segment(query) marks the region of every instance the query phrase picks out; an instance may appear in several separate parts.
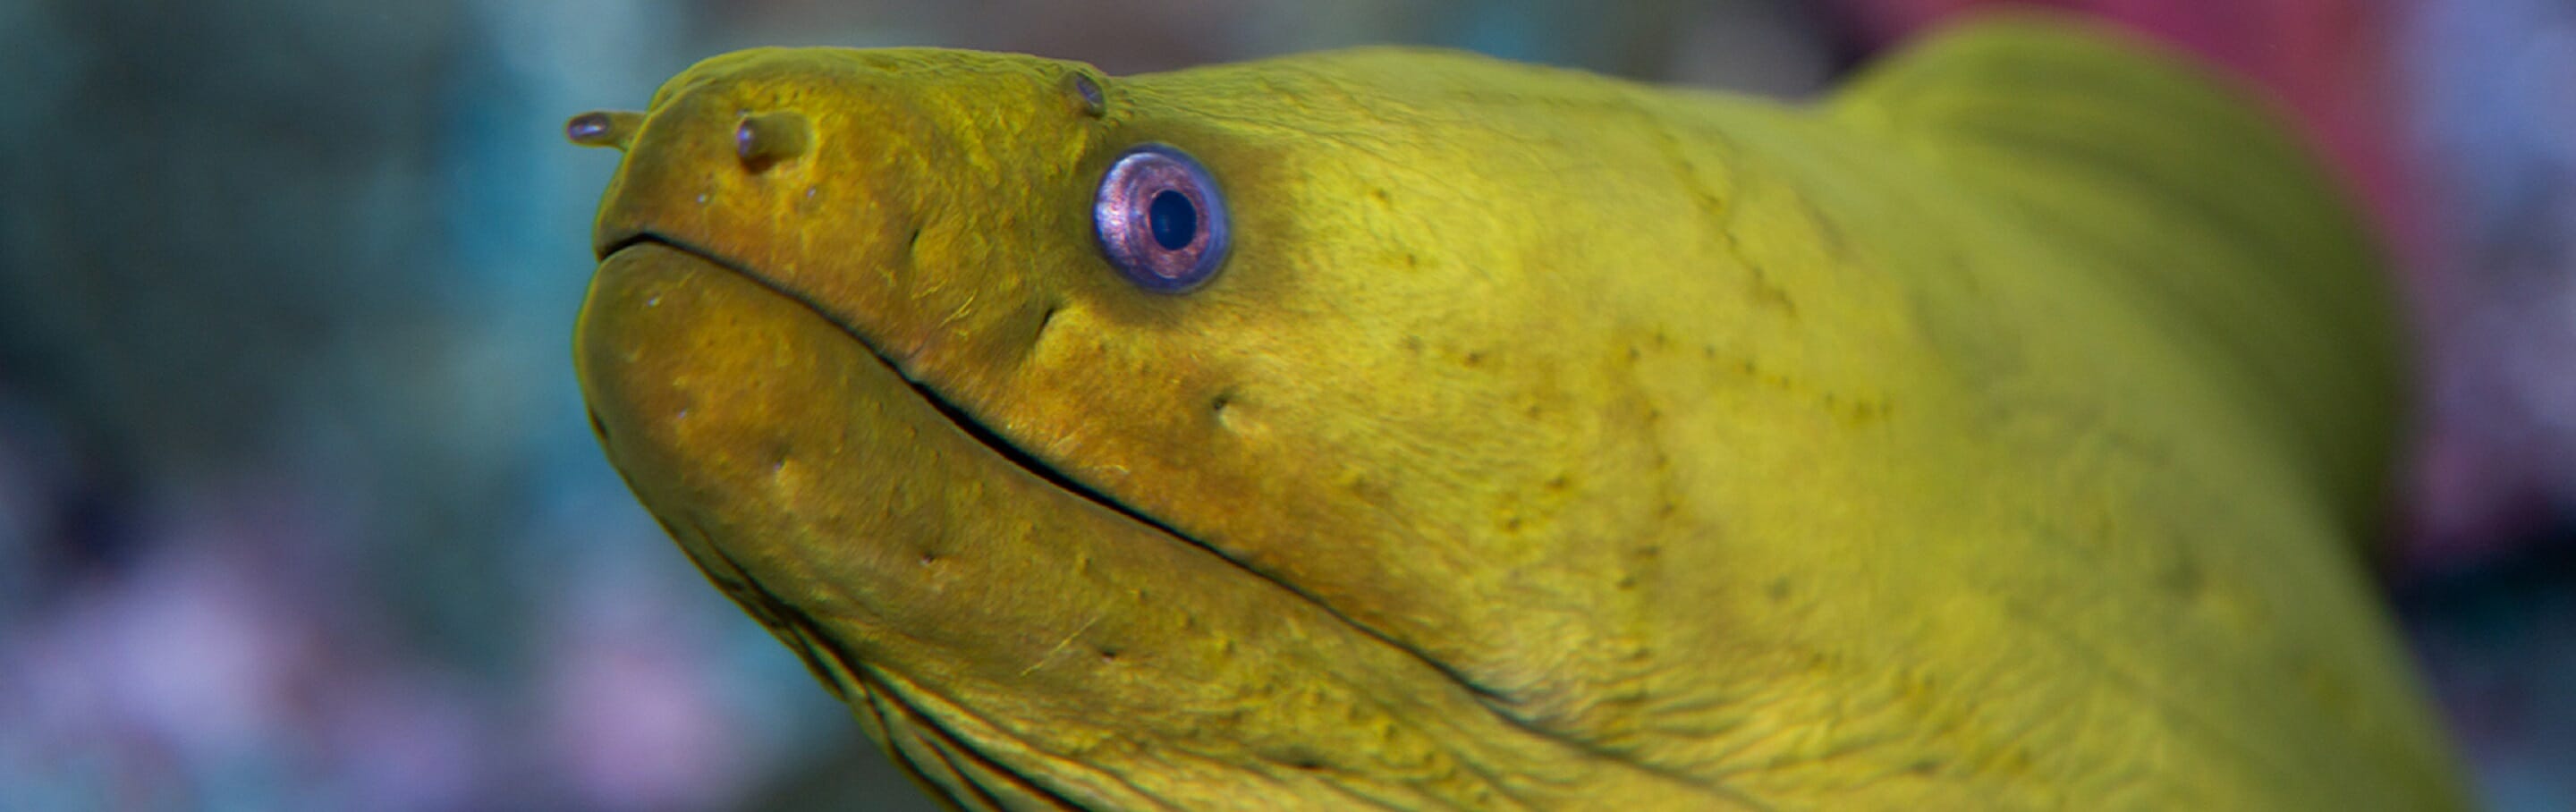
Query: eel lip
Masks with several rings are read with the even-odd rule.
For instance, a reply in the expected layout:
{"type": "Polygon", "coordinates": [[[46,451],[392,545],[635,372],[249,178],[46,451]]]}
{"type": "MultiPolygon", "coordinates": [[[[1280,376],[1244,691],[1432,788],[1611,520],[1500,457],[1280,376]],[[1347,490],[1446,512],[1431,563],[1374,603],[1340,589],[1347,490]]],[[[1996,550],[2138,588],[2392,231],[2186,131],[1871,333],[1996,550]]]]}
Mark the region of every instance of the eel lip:
{"type": "Polygon", "coordinates": [[[597,241],[597,254],[601,262],[627,248],[647,244],[658,245],[692,256],[749,280],[774,294],[795,302],[823,319],[862,347],[905,382],[914,394],[961,432],[1020,469],[1073,496],[1090,501],[1121,516],[1188,544],[1204,547],[1198,540],[1095,489],[1031,454],[923,382],[844,319],[800,293],[719,254],[650,230],[638,229],[602,234],[597,241]]]}
{"type": "Polygon", "coordinates": [[[618,252],[641,243],[656,243],[687,253],[736,273],[758,280],[759,276],[750,274],[736,263],[727,260],[712,252],[646,229],[628,228],[612,231],[604,231],[594,235],[593,244],[595,259],[603,262],[618,252]]]}

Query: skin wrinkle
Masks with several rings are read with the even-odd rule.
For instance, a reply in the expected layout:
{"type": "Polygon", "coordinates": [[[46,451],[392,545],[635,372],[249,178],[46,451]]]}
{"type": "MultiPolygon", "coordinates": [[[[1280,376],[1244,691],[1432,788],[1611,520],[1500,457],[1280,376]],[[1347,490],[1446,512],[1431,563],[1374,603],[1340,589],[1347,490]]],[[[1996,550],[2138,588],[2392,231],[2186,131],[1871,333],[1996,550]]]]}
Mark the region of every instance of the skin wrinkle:
{"type": "Polygon", "coordinates": [[[684,548],[826,679],[850,683],[874,734],[961,803],[1214,808],[2150,808],[2172,798],[2231,808],[2440,808],[2457,800],[2434,733],[2325,516],[2338,496],[2310,481],[2334,466],[2272,436],[2274,420],[2348,433],[2373,431],[2369,300],[2298,296],[2312,285],[2352,287],[2349,242],[2317,177],[2251,148],[2278,132],[2162,56],[2058,25],[2016,22],[1938,39],[1819,107],[1798,108],[1410,49],[1363,50],[1105,81],[1098,117],[1065,100],[1070,63],[952,51],[764,50],[709,60],[660,91],[600,214],[601,273],[583,313],[578,365],[612,459],[655,514],[705,517],[684,548]],[[1209,284],[1181,296],[1138,292],[1100,256],[1088,230],[1093,187],[1112,155],[1149,140],[1176,145],[1210,168],[1229,203],[1235,252],[1209,284]],[[819,130],[807,155],[750,173],[728,151],[740,114],[790,104],[819,130]],[[2177,330],[2238,330],[2270,309],[2353,335],[2293,345],[2176,339],[2177,330]],[[2032,74],[2034,98],[1991,125],[1952,121],[1970,107],[1908,102],[2032,74]],[[2191,198],[2214,190],[2171,174],[2216,171],[2293,214],[2191,198]],[[2286,360],[2304,398],[2283,402],[2223,370],[2286,360]],[[2073,143],[2031,162],[1998,145],[2025,135],[2073,143]],[[2234,243],[2313,246],[2260,269],[2234,243]],[[2309,364],[2314,347],[2350,347],[2349,364],[2309,364]],[[2269,284],[2193,285],[2250,272],[2269,284]]]}
{"type": "MultiPolygon", "coordinates": [[[[1382,804],[1328,776],[1326,785],[1342,795],[1351,799],[1365,802],[1374,807],[1393,809],[1401,807],[1382,804]]],[[[971,711],[951,701],[943,700],[937,704],[950,710],[943,714],[952,718],[971,718],[987,728],[994,728],[994,722],[977,716],[971,711]]],[[[956,741],[956,734],[927,721],[936,717],[929,714],[915,704],[906,703],[905,707],[913,713],[921,714],[926,724],[932,724],[944,741],[956,741]]],[[[899,689],[878,692],[888,695],[922,692],[918,686],[907,684],[899,689]]],[[[1130,782],[1120,781],[1130,790],[1146,797],[1153,797],[1154,793],[1130,782]]],[[[1304,777],[1312,773],[1283,762],[1272,761],[1269,763],[1291,767],[1290,774],[1304,777]]],[[[878,668],[870,668],[880,680],[901,680],[878,668]]],[[[1039,748],[1024,740],[1015,740],[1015,743],[1034,752],[1039,748]]],[[[1183,799],[1159,798],[1166,804],[1177,803],[1183,799]]],[[[1202,753],[1212,761],[1223,754],[1202,753]]],[[[1170,808],[1189,808],[1185,805],[1170,808]]]]}
{"type": "MultiPolygon", "coordinates": [[[[963,744],[967,739],[941,720],[953,723],[971,721],[988,735],[977,737],[990,747],[994,736],[1009,736],[1005,729],[976,715],[972,710],[927,690],[887,668],[870,664],[865,668],[866,678],[883,687],[871,694],[890,698],[897,703],[894,709],[906,716],[912,729],[936,737],[935,747],[943,759],[964,758],[979,766],[1025,784],[1026,789],[1041,794],[1067,808],[1082,808],[1058,791],[1039,785],[1040,780],[1068,781],[1074,770],[1060,770],[1041,773],[1042,778],[1025,777],[1003,767],[993,756],[963,744]]],[[[1134,797],[1149,797],[1153,794],[1121,779],[1083,769],[1082,775],[1107,779],[1106,783],[1123,787],[1134,797]]],[[[1010,741],[1019,755],[1045,757],[1047,751],[1027,741],[1013,737],[1010,741]]],[[[1101,795],[1102,781],[1094,780],[1087,795],[1101,795]]]]}
{"type": "MultiPolygon", "coordinates": [[[[894,733],[902,737],[900,742],[911,745],[891,748],[910,764],[915,760],[910,753],[915,749],[926,750],[929,757],[938,763],[939,786],[945,798],[960,807],[999,810],[1003,809],[1002,804],[974,780],[960,767],[947,746],[927,739],[926,735],[939,735],[925,729],[926,725],[912,720],[917,716],[910,712],[908,706],[880,706],[875,711],[881,714],[890,712],[902,715],[905,721],[894,733]]],[[[871,692],[871,697],[887,696],[890,692],[871,692]]]]}
{"type": "Polygon", "coordinates": [[[881,705],[885,700],[870,691],[857,700],[849,703],[866,723],[872,740],[890,743],[884,748],[892,762],[896,764],[915,785],[952,804],[957,803],[953,795],[940,785],[902,748],[890,745],[896,736],[908,735],[907,731],[887,726],[881,705]]]}

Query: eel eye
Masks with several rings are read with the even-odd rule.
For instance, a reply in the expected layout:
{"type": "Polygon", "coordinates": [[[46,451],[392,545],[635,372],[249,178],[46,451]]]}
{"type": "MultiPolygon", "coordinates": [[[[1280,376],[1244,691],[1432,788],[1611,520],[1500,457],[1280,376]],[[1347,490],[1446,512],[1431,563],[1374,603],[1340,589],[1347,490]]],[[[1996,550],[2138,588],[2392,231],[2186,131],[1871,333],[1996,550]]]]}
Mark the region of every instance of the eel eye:
{"type": "Polygon", "coordinates": [[[1093,212],[1096,235],[1106,258],[1137,286],[1159,293],[1181,293],[1206,282],[1219,270],[1229,247],[1229,226],[1226,206],[1209,172],[1183,152],[1167,144],[1146,143],[1127,150],[1109,168],[1098,187],[1093,212]]]}

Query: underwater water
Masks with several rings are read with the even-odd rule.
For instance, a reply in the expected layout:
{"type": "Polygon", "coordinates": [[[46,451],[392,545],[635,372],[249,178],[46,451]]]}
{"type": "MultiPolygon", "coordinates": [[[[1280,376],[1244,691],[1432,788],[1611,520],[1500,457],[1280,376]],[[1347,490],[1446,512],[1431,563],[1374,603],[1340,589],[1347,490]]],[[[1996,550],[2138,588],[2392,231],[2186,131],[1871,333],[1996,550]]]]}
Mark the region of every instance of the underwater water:
{"type": "MultiPolygon", "coordinates": [[[[1967,2],[1736,2],[1004,0],[431,0],[402,4],[0,0],[0,809],[931,809],[788,652],[703,580],[628,495],[588,432],[571,370],[568,334],[591,268],[589,220],[617,157],[562,142],[564,117],[590,108],[641,108],[658,82],[704,56],[758,44],[952,45],[1081,58],[1118,74],[1362,42],[1419,41],[1635,76],[1796,96],[1817,93],[1873,49],[1967,2]]],[[[2264,29],[2231,22],[2227,2],[2080,3],[2273,82],[2365,192],[2403,253],[2428,388],[2391,592],[2488,805],[2499,810],[2576,809],[2576,4],[2562,0],[2269,1],[2264,29]]]]}

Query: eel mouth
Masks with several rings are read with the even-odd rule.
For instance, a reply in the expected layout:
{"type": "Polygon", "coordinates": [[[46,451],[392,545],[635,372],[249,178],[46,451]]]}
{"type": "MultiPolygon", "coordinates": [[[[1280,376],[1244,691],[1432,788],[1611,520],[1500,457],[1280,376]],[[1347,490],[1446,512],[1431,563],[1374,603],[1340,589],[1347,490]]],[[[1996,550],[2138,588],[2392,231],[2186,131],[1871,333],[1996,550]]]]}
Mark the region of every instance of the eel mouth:
{"type": "Polygon", "coordinates": [[[1018,468],[1068,494],[1093,503],[1123,517],[1197,547],[1205,546],[1160,520],[1139,511],[1078,480],[1036,456],[993,429],[967,409],[932,388],[883,351],[861,331],[805,295],[719,254],[657,232],[646,230],[629,233],[607,242],[597,257],[604,263],[621,251],[643,245],[653,245],[676,251],[744,278],[775,295],[799,305],[838,330],[901,379],[918,399],[932,408],[959,431],[1018,468]]]}
{"type": "Polygon", "coordinates": [[[1203,541],[1086,483],[1032,453],[917,377],[867,336],[866,332],[806,295],[716,251],[649,229],[621,232],[600,243],[599,257],[604,264],[621,251],[647,246],[670,250],[736,277],[808,313],[851,342],[911,390],[918,403],[926,405],[956,431],[1015,468],[1050,486],[1050,491],[1098,506],[1119,518],[1188,549],[1206,555],[1230,568],[1308,603],[1348,629],[1426,664],[1453,686],[1491,702],[1503,702],[1505,697],[1428,652],[1348,615],[1324,599],[1295,584],[1245,565],[1203,541]]]}
{"type": "Polygon", "coordinates": [[[1052,799],[1057,808],[1166,808],[1128,778],[1176,768],[1159,754],[1224,753],[1189,762],[1211,786],[1309,786],[1321,794],[1398,769],[1357,741],[1402,734],[1465,764],[1517,763],[1520,756],[1493,742],[1518,741],[1573,759],[1588,752],[1503,714],[1492,695],[1427,653],[1358,622],[1317,597],[1232,558],[1052,466],[882,352],[863,327],[736,260],[661,233],[636,229],[600,243],[600,266],[576,329],[575,362],[604,450],[641,501],[712,583],[780,639],[900,762],[961,808],[1046,808],[990,798],[1052,799]],[[1098,741],[1164,742],[1142,751],[1101,753],[1098,741]]]}

